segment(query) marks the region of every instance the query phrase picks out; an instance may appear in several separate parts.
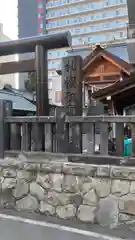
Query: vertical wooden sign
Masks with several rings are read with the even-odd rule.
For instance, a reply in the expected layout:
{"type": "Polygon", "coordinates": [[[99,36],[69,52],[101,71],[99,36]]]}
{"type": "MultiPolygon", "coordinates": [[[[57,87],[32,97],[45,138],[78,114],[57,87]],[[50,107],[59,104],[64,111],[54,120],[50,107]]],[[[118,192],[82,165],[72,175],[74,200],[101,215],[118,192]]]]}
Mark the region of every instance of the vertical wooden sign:
{"type": "Polygon", "coordinates": [[[62,103],[68,115],[74,115],[81,116],[82,114],[82,83],[83,79],[82,74],[82,58],[79,56],[69,56],[71,57],[66,57],[62,59],[62,103]]]}
{"type": "MultiPolygon", "coordinates": [[[[64,107],[64,109],[67,115],[72,116],[81,116],[82,114],[82,84],[83,80],[82,71],[82,58],[79,56],[70,56],[62,59],[62,103],[64,107]]],[[[77,124],[72,124],[72,125],[69,132],[71,132],[71,137],[69,133],[70,141],[71,145],[70,143],[69,151],[73,153],[80,153],[82,150],[82,137],[81,126],[77,124]]]]}

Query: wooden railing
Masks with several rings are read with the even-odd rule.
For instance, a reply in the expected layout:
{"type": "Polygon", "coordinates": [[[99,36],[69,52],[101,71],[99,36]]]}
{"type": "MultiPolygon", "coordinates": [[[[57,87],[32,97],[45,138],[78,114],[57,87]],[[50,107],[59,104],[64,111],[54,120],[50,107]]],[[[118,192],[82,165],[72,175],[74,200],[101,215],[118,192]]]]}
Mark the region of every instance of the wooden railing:
{"type": "Polygon", "coordinates": [[[124,152],[124,124],[130,124],[131,131],[132,137],[132,155],[135,156],[135,116],[131,115],[132,116],[107,116],[101,115],[99,116],[86,116],[88,117],[69,116],[66,118],[66,122],[70,124],[78,125],[81,127],[82,125],[87,124],[91,125],[92,131],[92,139],[93,153],[92,151],[93,155],[95,151],[95,125],[98,123],[100,126],[100,154],[104,155],[108,155],[108,146],[109,134],[108,130],[109,124],[115,123],[116,124],[115,129],[116,147],[115,156],[123,156],[124,152]]]}
{"type": "Polygon", "coordinates": [[[87,125],[87,132],[84,134],[90,134],[91,136],[92,149],[91,154],[95,154],[95,125],[98,123],[100,130],[99,132],[100,136],[100,149],[99,154],[103,156],[109,154],[108,149],[108,143],[109,139],[108,134],[108,124],[116,123],[115,129],[116,131],[115,135],[116,137],[116,150],[113,155],[116,156],[123,156],[124,152],[124,123],[130,123],[133,144],[132,155],[135,156],[135,116],[91,116],[87,117],[77,116],[66,116],[63,112],[59,113],[55,116],[42,117],[42,116],[17,117],[13,117],[9,114],[10,110],[5,113],[5,109],[2,113],[2,104],[0,100],[0,157],[3,158],[4,156],[4,152],[13,150],[22,151],[37,151],[50,152],[73,153],[82,153],[83,132],[83,128],[87,125]]]}

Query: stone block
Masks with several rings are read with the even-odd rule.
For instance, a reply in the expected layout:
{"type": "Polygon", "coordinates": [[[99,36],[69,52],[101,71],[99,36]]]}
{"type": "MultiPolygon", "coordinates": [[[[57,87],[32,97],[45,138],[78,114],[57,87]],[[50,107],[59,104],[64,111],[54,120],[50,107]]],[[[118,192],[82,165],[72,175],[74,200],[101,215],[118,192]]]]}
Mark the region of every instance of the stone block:
{"type": "Polygon", "coordinates": [[[63,182],[63,186],[62,187],[64,191],[72,193],[76,193],[81,191],[82,185],[84,180],[85,179],[77,176],[72,175],[74,176],[70,175],[65,175],[64,178],[63,182]]]}
{"type": "Polygon", "coordinates": [[[111,195],[106,198],[102,199],[100,199],[99,204],[99,205],[96,215],[97,222],[102,226],[107,227],[113,228],[117,226],[118,224],[118,215],[119,211],[118,206],[118,200],[116,196],[113,196],[111,195]]]}
{"type": "Polygon", "coordinates": [[[135,215],[135,195],[133,194],[128,194],[128,195],[121,197],[119,201],[119,208],[121,213],[132,214],[130,215],[135,215]]]}
{"type": "Polygon", "coordinates": [[[99,197],[101,198],[106,197],[110,194],[111,186],[111,180],[107,179],[103,179],[97,178],[98,179],[93,179],[93,184],[92,182],[93,187],[95,190],[98,196],[99,197]]]}
{"type": "Polygon", "coordinates": [[[1,209],[5,208],[9,208],[13,209],[15,206],[15,200],[13,196],[12,195],[12,189],[5,189],[4,192],[3,191],[0,195],[0,208],[3,208],[1,209]]]}
{"type": "Polygon", "coordinates": [[[126,180],[135,180],[135,168],[131,167],[122,167],[112,166],[111,169],[111,177],[114,178],[126,180]]]}
{"type": "Polygon", "coordinates": [[[92,189],[93,185],[89,182],[84,182],[81,187],[81,192],[84,194],[88,192],[92,189]]]}
{"type": "Polygon", "coordinates": [[[91,190],[87,193],[84,195],[83,202],[84,205],[88,205],[92,206],[92,205],[96,206],[98,202],[98,198],[96,194],[95,190],[91,189],[93,190],[91,190]]]}
{"type": "Polygon", "coordinates": [[[96,174],[97,177],[110,177],[110,166],[98,166],[96,174]]]}
{"type": "Polygon", "coordinates": [[[34,172],[32,171],[21,170],[17,171],[17,179],[22,179],[26,181],[27,182],[31,182],[35,180],[36,178],[36,176],[34,172]]]}
{"type": "Polygon", "coordinates": [[[95,215],[96,207],[93,207],[85,205],[81,205],[78,210],[77,217],[78,219],[84,222],[94,223],[95,221],[95,215]]]}
{"type": "Polygon", "coordinates": [[[130,193],[131,193],[135,194],[135,181],[131,181],[130,193]]]}
{"type": "Polygon", "coordinates": [[[76,213],[76,209],[74,205],[70,204],[69,204],[65,206],[57,206],[56,209],[56,213],[59,218],[64,219],[73,219],[71,218],[75,217],[76,213]]]}
{"type": "Polygon", "coordinates": [[[119,216],[119,221],[121,222],[125,222],[130,220],[131,218],[131,216],[127,214],[124,214],[120,213],[119,216]]]}
{"type": "Polygon", "coordinates": [[[83,176],[89,176],[94,177],[96,173],[97,169],[97,166],[95,165],[91,165],[79,163],[77,164],[73,163],[69,163],[67,164],[63,164],[63,173],[66,174],[70,175],[83,176]]]}
{"type": "Polygon", "coordinates": [[[7,189],[12,189],[16,187],[17,182],[15,178],[6,178],[2,180],[2,191],[6,190],[7,189]]]}
{"type": "Polygon", "coordinates": [[[66,193],[68,194],[64,193],[59,193],[52,191],[48,192],[48,195],[45,196],[45,202],[46,202],[51,205],[56,206],[60,206],[67,205],[71,203],[71,196],[73,195],[66,193]]]}
{"type": "Polygon", "coordinates": [[[70,199],[72,204],[77,208],[82,204],[83,200],[83,196],[79,194],[75,194],[71,196],[70,199]]]}
{"type": "Polygon", "coordinates": [[[32,182],[30,185],[30,194],[36,198],[41,201],[44,200],[45,194],[45,190],[39,185],[35,182],[32,182]]]}
{"type": "Polygon", "coordinates": [[[16,176],[16,170],[15,169],[7,168],[5,169],[3,169],[3,176],[7,178],[9,177],[10,178],[15,178],[16,176]]]}
{"type": "Polygon", "coordinates": [[[47,173],[60,173],[61,175],[62,171],[62,165],[64,165],[60,162],[51,162],[53,161],[50,162],[41,164],[41,166],[40,170],[44,172],[44,174],[47,173]]]}
{"type": "Polygon", "coordinates": [[[62,174],[50,174],[51,189],[57,191],[57,192],[61,192],[62,190],[63,176],[62,174]]]}
{"type": "Polygon", "coordinates": [[[23,180],[18,180],[16,185],[14,189],[13,190],[13,196],[17,199],[19,199],[27,195],[29,190],[29,186],[28,183],[27,183],[23,180]]]}
{"type": "Polygon", "coordinates": [[[56,214],[55,213],[55,207],[45,202],[41,201],[40,204],[39,209],[41,213],[43,213],[48,216],[56,214]]]}
{"type": "Polygon", "coordinates": [[[37,180],[36,178],[37,183],[43,187],[45,189],[51,189],[51,185],[50,176],[48,175],[46,175],[42,173],[38,173],[37,176],[37,180]]]}
{"type": "Polygon", "coordinates": [[[40,164],[38,163],[34,163],[30,162],[32,163],[26,163],[24,164],[24,168],[23,169],[27,171],[32,171],[36,172],[40,170],[40,164]]]}
{"type": "Polygon", "coordinates": [[[120,197],[121,196],[128,194],[130,190],[130,182],[125,180],[112,180],[112,188],[111,190],[112,194],[120,197]]]}
{"type": "Polygon", "coordinates": [[[23,210],[34,211],[38,210],[39,206],[37,199],[34,197],[29,195],[21,199],[16,202],[16,209],[19,210],[23,210]]]}

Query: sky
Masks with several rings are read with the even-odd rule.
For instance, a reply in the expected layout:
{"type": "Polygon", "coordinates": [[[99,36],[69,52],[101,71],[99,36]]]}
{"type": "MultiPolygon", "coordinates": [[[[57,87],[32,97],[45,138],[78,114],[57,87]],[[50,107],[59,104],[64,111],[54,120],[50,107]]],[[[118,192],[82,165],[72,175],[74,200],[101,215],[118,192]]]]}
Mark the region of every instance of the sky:
{"type": "Polygon", "coordinates": [[[3,23],[3,27],[4,33],[5,34],[12,39],[17,39],[18,32],[17,27],[17,0],[0,0],[0,23],[3,23]]]}

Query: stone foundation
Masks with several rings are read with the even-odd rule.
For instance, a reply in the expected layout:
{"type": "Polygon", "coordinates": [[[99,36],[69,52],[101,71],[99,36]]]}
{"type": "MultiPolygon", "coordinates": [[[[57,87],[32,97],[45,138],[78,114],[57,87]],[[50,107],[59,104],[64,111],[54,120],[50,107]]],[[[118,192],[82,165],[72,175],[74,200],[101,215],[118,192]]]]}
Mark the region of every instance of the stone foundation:
{"type": "Polygon", "coordinates": [[[93,165],[78,163],[68,163],[48,161],[41,161],[32,162],[20,161],[16,159],[6,159],[0,162],[0,208],[10,208],[18,210],[24,210],[40,212],[45,215],[54,216],[63,219],[70,219],[79,220],[83,222],[97,223],[103,226],[107,226],[111,228],[116,227],[120,224],[125,224],[131,226],[135,221],[135,167],[123,167],[103,165],[93,165]]]}

